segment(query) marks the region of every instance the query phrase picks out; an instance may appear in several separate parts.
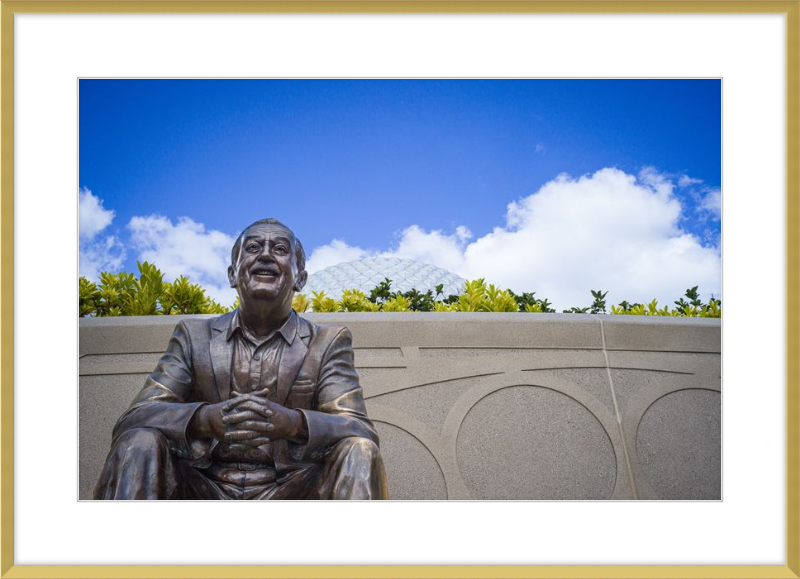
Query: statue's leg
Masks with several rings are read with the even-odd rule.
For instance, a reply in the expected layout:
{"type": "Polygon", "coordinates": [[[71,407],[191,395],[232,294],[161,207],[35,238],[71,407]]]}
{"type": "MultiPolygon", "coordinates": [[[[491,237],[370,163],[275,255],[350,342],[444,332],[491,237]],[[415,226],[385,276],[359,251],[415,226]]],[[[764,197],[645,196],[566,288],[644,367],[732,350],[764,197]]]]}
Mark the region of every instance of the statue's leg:
{"type": "Polygon", "coordinates": [[[319,499],[353,500],[388,499],[388,487],[382,458],[378,446],[368,438],[348,437],[336,444],[326,458],[318,484],[317,493],[319,499]]]}
{"type": "Polygon", "coordinates": [[[178,465],[180,476],[180,483],[176,499],[191,500],[228,500],[241,498],[241,490],[234,486],[216,480],[212,480],[207,471],[193,467],[186,460],[178,460],[178,465]]]}
{"type": "Polygon", "coordinates": [[[94,499],[116,500],[133,499],[174,499],[179,486],[179,478],[177,466],[178,458],[170,452],[167,440],[158,430],[149,428],[138,428],[127,431],[118,437],[108,455],[102,472],[94,491],[94,499]]]}

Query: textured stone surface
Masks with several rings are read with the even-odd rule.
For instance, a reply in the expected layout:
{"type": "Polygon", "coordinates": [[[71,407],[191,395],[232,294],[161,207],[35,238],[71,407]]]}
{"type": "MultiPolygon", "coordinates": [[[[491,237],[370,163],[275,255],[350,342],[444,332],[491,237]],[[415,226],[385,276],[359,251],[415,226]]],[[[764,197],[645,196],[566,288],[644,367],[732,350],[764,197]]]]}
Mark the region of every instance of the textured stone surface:
{"type": "Polygon", "coordinates": [[[375,401],[397,409],[415,418],[436,432],[440,432],[447,416],[454,404],[463,393],[470,388],[484,383],[486,379],[481,377],[474,377],[411,388],[370,398],[371,401],[375,401]]]}
{"type": "Polygon", "coordinates": [[[663,352],[623,351],[613,351],[608,353],[609,363],[612,369],[645,369],[693,374],[704,374],[720,376],[721,366],[720,353],[663,352]]]}
{"type": "Polygon", "coordinates": [[[612,445],[602,426],[588,410],[568,396],[545,388],[522,386],[507,388],[494,392],[477,403],[467,415],[459,433],[457,447],[458,464],[467,487],[475,498],[486,499],[605,499],[611,497],[616,479],[616,460],[612,445]]]}
{"type": "Polygon", "coordinates": [[[595,316],[570,314],[464,313],[338,313],[334,314],[302,314],[308,319],[317,323],[344,324],[352,330],[354,337],[354,347],[394,347],[413,346],[423,348],[429,347],[482,348],[489,346],[497,348],[519,348],[522,344],[527,348],[588,348],[601,349],[602,343],[599,322],[595,316]]]}
{"type": "Polygon", "coordinates": [[[714,391],[694,389],[673,392],[659,399],[648,408],[641,420],[636,439],[636,448],[641,468],[651,487],[664,499],[721,499],[720,475],[721,463],[721,451],[720,394],[714,391]]]}
{"type": "Polygon", "coordinates": [[[447,498],[445,482],[441,472],[434,458],[421,442],[408,433],[392,425],[379,422],[376,425],[380,439],[380,447],[386,469],[391,500],[443,500],[447,498]]]}
{"type": "Polygon", "coordinates": [[[570,349],[548,349],[535,349],[532,356],[533,366],[525,368],[537,369],[584,368],[606,368],[606,362],[602,350],[570,349]]]}
{"type": "Polygon", "coordinates": [[[159,354],[164,351],[177,324],[180,320],[188,318],[211,318],[215,315],[196,315],[192,316],[131,316],[104,318],[80,318],[79,350],[80,356],[91,354],[138,353],[150,352],[159,354]]]}
{"type": "Polygon", "coordinates": [[[628,408],[632,400],[636,398],[642,391],[646,391],[655,387],[661,382],[670,379],[670,374],[662,372],[647,370],[615,370],[611,371],[615,395],[620,413],[624,415],[628,408]]]}
{"type": "Polygon", "coordinates": [[[127,408],[141,389],[148,374],[139,375],[85,376],[81,378],[79,398],[79,451],[80,472],[79,491],[81,500],[91,498],[91,493],[98,478],[107,454],[110,450],[112,430],[117,419],[127,408]]]}
{"type": "Polygon", "coordinates": [[[402,350],[399,348],[359,348],[354,350],[354,356],[357,365],[359,360],[367,358],[398,358],[402,357],[402,350]]]}
{"type": "Polygon", "coordinates": [[[487,347],[483,348],[420,348],[420,356],[426,358],[471,358],[485,356],[516,355],[524,355],[529,354],[534,350],[529,348],[492,348],[487,347]]]}
{"type": "MultiPolygon", "coordinates": [[[[673,382],[677,383],[683,375],[681,374],[661,371],[630,369],[621,370],[616,369],[611,371],[618,406],[621,414],[625,414],[629,407],[631,401],[641,396],[643,392],[653,391],[663,385],[673,382]]],[[[709,374],[704,380],[710,388],[719,387],[719,378],[709,374]]]]}
{"type": "Polygon", "coordinates": [[[404,368],[356,368],[360,379],[360,383],[364,391],[365,397],[370,397],[373,383],[379,383],[387,381],[391,382],[397,380],[404,372],[404,368]]]}
{"type": "Polygon", "coordinates": [[[639,316],[623,316],[614,315],[603,317],[603,322],[607,349],[612,350],[695,352],[712,352],[719,353],[721,349],[721,325],[719,319],[639,316]]]}
{"type": "Polygon", "coordinates": [[[560,378],[568,381],[591,394],[607,408],[611,413],[615,412],[606,368],[563,368],[561,369],[535,370],[526,372],[526,375],[532,384],[536,384],[538,379],[555,378],[560,378]]]}
{"type": "Polygon", "coordinates": [[[134,353],[132,354],[113,354],[87,355],[80,358],[80,375],[123,374],[148,373],[155,368],[162,353],[134,353]]]}

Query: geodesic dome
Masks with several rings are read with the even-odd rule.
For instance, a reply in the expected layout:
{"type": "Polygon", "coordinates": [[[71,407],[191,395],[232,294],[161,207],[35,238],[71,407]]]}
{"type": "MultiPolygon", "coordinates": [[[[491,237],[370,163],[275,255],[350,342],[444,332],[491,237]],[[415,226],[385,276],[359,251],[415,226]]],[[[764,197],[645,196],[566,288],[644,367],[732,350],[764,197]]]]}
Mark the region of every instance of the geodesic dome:
{"type": "Polygon", "coordinates": [[[443,284],[443,293],[446,297],[451,294],[459,294],[464,290],[465,280],[448,271],[429,264],[421,263],[409,259],[391,258],[369,258],[361,260],[343,263],[328,267],[310,275],[302,293],[311,298],[313,292],[324,291],[327,296],[338,299],[345,289],[358,289],[369,295],[370,291],[386,278],[392,279],[391,290],[405,292],[415,288],[424,294],[428,289],[436,293],[435,286],[443,284]]]}

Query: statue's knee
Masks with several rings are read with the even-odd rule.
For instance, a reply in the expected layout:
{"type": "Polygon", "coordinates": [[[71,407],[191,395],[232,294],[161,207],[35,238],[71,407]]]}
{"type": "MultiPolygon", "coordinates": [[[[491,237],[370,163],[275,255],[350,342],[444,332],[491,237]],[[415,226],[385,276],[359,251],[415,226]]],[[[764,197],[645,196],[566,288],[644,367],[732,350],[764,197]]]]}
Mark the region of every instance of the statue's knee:
{"type": "Polygon", "coordinates": [[[376,443],[370,439],[361,437],[349,437],[341,440],[337,445],[337,450],[341,450],[349,453],[353,453],[371,460],[379,456],[380,452],[376,443]]]}
{"type": "Polygon", "coordinates": [[[169,449],[166,438],[159,430],[151,428],[135,428],[125,432],[118,437],[114,445],[116,450],[127,452],[134,451],[146,453],[159,452],[169,449]]]}

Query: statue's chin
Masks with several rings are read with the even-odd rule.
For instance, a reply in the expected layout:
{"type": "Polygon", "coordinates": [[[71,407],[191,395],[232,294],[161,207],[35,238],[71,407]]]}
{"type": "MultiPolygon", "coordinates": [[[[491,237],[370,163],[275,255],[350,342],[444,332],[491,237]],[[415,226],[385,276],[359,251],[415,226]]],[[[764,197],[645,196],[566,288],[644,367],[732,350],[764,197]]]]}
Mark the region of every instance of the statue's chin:
{"type": "Polygon", "coordinates": [[[240,296],[242,301],[253,302],[280,302],[285,301],[287,292],[279,285],[258,284],[247,288],[244,292],[240,291],[240,296]]]}

